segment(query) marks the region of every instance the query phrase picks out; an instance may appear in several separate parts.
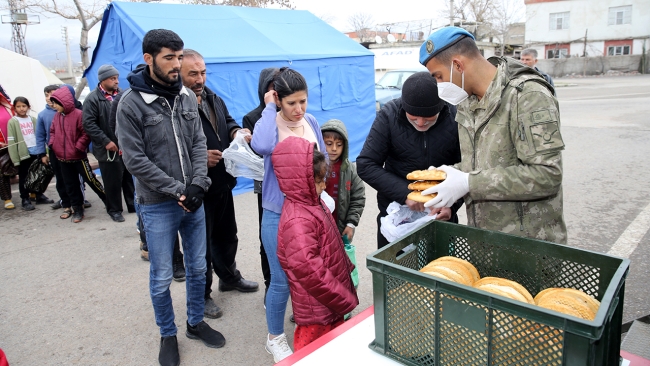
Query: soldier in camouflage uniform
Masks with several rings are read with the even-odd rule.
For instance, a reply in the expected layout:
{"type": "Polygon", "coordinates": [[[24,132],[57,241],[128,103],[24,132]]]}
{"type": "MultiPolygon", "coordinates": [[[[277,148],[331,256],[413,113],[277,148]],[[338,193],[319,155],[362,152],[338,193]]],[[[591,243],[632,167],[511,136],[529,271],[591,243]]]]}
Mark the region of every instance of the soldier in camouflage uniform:
{"type": "Polygon", "coordinates": [[[437,197],[429,201],[425,206],[448,207],[461,197],[465,200],[469,224],[476,227],[564,244],[568,241],[563,217],[562,168],[561,152],[564,148],[560,127],[559,107],[552,86],[536,71],[507,57],[493,57],[487,60],[479,52],[472,35],[462,28],[447,27],[434,32],[421,47],[420,61],[438,81],[440,97],[458,106],[457,118],[462,159],[455,167],[439,167],[447,172],[446,181],[422,194],[438,193],[437,197]]]}

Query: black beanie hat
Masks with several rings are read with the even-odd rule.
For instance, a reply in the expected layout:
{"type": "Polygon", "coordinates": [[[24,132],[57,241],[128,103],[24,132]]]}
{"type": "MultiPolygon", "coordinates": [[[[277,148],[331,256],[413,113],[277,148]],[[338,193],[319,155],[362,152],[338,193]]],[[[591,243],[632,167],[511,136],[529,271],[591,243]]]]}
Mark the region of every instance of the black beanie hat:
{"type": "Polygon", "coordinates": [[[424,71],[413,74],[404,82],[402,89],[402,108],[411,115],[421,117],[431,117],[438,114],[445,103],[439,98],[438,93],[437,83],[434,77],[428,72],[424,71]]]}

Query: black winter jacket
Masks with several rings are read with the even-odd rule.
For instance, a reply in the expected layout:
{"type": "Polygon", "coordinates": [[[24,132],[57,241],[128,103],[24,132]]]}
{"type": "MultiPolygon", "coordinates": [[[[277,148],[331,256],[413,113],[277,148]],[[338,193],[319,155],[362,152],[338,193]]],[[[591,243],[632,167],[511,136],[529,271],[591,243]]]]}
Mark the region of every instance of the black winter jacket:
{"type": "MultiPolygon", "coordinates": [[[[93,154],[99,162],[107,162],[107,151],[105,146],[112,141],[117,144],[117,139],[115,133],[115,123],[110,123],[110,115],[112,102],[106,99],[103,95],[98,85],[93,91],[88,94],[83,104],[83,128],[90,137],[93,144],[93,154]]],[[[115,157],[118,159],[119,155],[115,157]]]]}
{"type": "MultiPolygon", "coordinates": [[[[230,137],[233,130],[241,128],[230,115],[224,101],[206,86],[205,89],[206,99],[212,110],[215,113],[217,130],[214,129],[208,117],[201,108],[201,104],[199,104],[199,113],[201,117],[203,131],[206,137],[207,150],[217,150],[222,151],[229,147],[232,140],[230,137]]],[[[222,159],[216,166],[208,169],[208,176],[212,182],[207,195],[217,194],[226,190],[230,190],[234,188],[236,184],[236,178],[226,172],[224,160],[222,159]]]]}
{"type": "MultiPolygon", "coordinates": [[[[427,170],[430,166],[451,165],[460,162],[461,158],[457,124],[455,120],[456,108],[446,103],[439,115],[437,122],[426,132],[418,132],[406,118],[405,112],[401,106],[401,98],[397,98],[385,104],[378,113],[364,144],[363,148],[356,161],[358,174],[364,181],[377,190],[377,200],[380,211],[384,213],[388,205],[393,201],[403,205],[407,196],[411,191],[407,188],[410,182],[405,178],[408,173],[415,170],[427,170]]],[[[452,207],[453,214],[462,205],[462,201],[452,207]]]]}

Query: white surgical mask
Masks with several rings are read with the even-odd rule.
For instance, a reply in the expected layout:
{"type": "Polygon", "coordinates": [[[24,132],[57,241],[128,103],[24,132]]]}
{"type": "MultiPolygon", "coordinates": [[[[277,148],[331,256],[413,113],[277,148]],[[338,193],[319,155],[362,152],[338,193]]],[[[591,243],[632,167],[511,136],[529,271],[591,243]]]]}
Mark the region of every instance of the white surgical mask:
{"type": "Polygon", "coordinates": [[[464,72],[461,72],[461,82],[462,87],[459,87],[452,82],[451,83],[453,72],[453,62],[452,60],[450,75],[450,82],[441,82],[437,84],[438,88],[438,92],[439,98],[453,105],[457,105],[467,99],[469,95],[464,89],[464,72]]]}

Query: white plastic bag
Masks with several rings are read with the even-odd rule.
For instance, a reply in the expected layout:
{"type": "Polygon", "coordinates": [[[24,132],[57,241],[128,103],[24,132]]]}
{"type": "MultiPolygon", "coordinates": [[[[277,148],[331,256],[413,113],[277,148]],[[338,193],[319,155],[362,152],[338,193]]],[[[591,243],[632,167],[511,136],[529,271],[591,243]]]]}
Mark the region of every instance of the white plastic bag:
{"type": "Polygon", "coordinates": [[[427,207],[424,212],[411,211],[407,205],[400,205],[396,202],[392,202],[387,208],[387,215],[380,218],[380,231],[389,242],[393,241],[414,231],[423,226],[428,222],[436,218],[437,215],[428,215],[431,211],[427,207]]]}
{"type": "Polygon", "coordinates": [[[324,202],[330,211],[330,213],[333,213],[335,208],[335,202],[333,198],[325,191],[322,191],[320,197],[324,202]]]}
{"type": "Polygon", "coordinates": [[[228,148],[225,149],[222,153],[222,157],[224,160],[226,171],[234,177],[243,177],[253,179],[258,181],[262,181],[264,177],[264,159],[256,155],[245,140],[245,136],[250,135],[249,133],[239,130],[228,148]]]}

